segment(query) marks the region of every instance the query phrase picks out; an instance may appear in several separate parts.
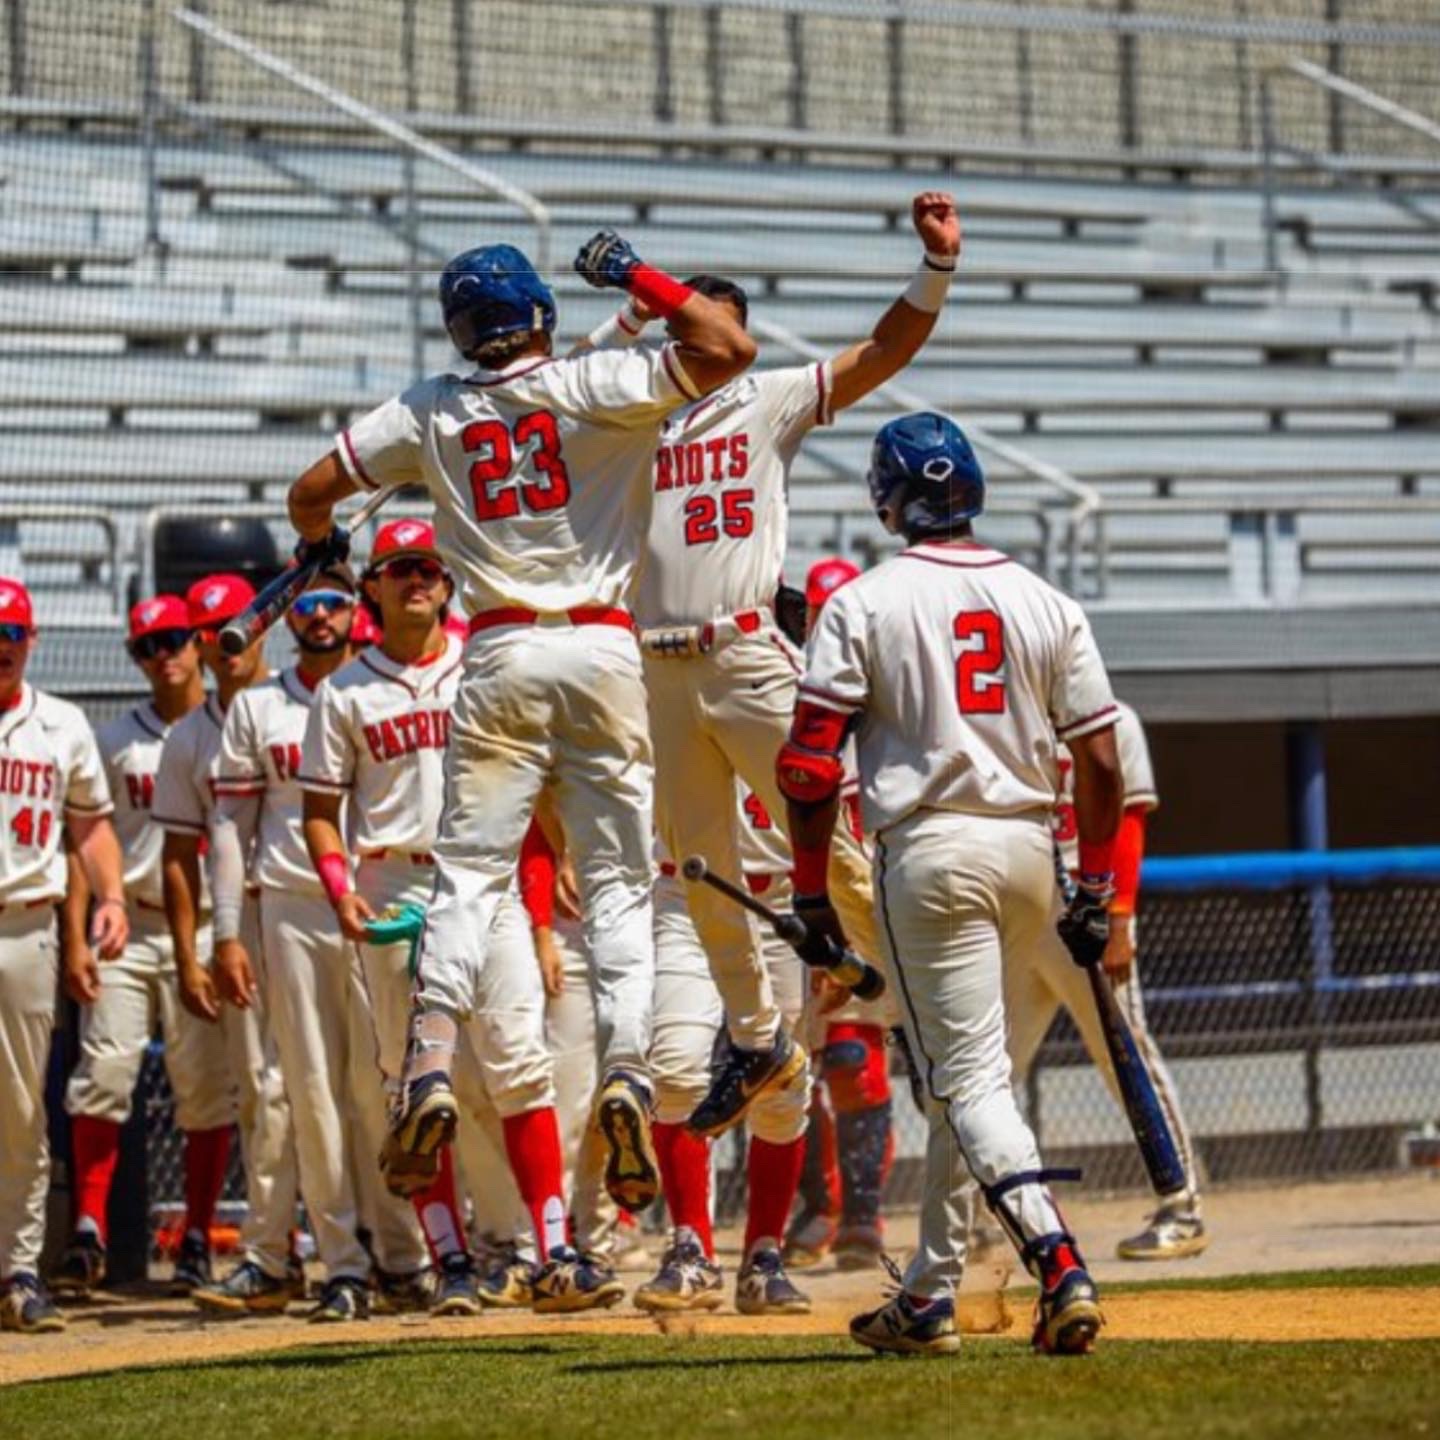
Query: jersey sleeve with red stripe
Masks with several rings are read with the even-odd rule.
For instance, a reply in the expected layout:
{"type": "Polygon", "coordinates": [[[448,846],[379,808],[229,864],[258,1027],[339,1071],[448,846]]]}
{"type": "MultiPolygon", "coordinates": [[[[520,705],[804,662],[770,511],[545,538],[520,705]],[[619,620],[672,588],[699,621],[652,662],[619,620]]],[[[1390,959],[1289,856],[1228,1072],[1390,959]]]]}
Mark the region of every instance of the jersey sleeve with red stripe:
{"type": "Polygon", "coordinates": [[[1068,740],[1114,726],[1119,714],[1105,667],[1088,621],[1078,604],[1064,596],[1055,595],[1063,616],[1058,662],[1053,668],[1049,706],[1056,733],[1061,740],[1068,740]]]}

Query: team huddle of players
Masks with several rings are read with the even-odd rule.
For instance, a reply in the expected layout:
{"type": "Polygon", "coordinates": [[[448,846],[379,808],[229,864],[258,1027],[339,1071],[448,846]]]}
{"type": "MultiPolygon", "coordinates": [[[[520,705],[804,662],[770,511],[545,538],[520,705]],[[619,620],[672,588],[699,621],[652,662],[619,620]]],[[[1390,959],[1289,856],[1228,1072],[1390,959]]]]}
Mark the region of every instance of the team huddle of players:
{"type": "Polygon", "coordinates": [[[627,291],[627,305],[564,359],[551,356],[554,299],[520,252],[498,245],[456,257],[440,282],[446,328],[473,371],[425,380],[350,426],[290,491],[301,561],[318,567],[287,615],[297,661],[271,676],[259,645],[226,655],[218,631],[254,598],[243,579],[220,574],[133,608],[127,642],[152,698],[92,734],[81,712],[24,682],[36,627],[23,586],[0,580],[0,1021],[8,1070],[0,1103],[0,1319],[39,1332],[64,1324],[38,1275],[48,1163],[43,1092],[58,968],[54,907],[60,905],[66,987],[82,1007],[81,1058],[69,1084],[75,1221],[53,1288],[82,1297],[103,1279],[109,1187],[144,1048],[158,1020],[185,1145],[186,1222],[175,1283],[209,1313],[279,1312],[306,1291],[292,1232],[302,1199],[323,1278],[312,1321],[363,1319],[373,1306],[475,1315],[488,1306],[571,1312],[621,1300],[614,1260],[630,1220],[664,1195],[671,1242],[633,1302],[651,1311],[715,1308],[725,1297],[711,1230],[711,1142],[745,1120],[748,1205],[735,1305],[747,1315],[804,1313],[810,1302],[788,1275],[827,1252],[857,1268],[882,1262],[880,1199],[891,1152],[888,1029],[901,1032],[929,1130],[920,1241],[895,1297],[850,1327],[869,1348],[941,1355],[957,1348],[953,1299],[980,1195],[1041,1286],[1034,1343],[1051,1354],[1089,1349],[1101,1322],[1097,1296],[1012,1093],[1062,1003],[1108,1074],[1079,956],[1104,954],[1186,1151],[1187,1183],[1121,1253],[1172,1257],[1204,1247],[1197,1179],[1169,1080],[1145,1030],[1134,973],[1133,917],[1145,812],[1157,803],[1138,720],[1116,703],[1079,607],[971,536],[984,479],[959,428],[933,413],[893,421],[876,436],[869,481],[878,516],[909,548],[863,577],[839,560],[818,565],[807,583],[808,657],[776,621],[788,470],[806,434],[898,373],[931,334],[959,258],[954,200],[926,191],[913,204],[924,260],[870,336],[821,364],[752,373],[745,292],[717,276],[678,282],[602,231],[575,261],[586,281],[627,291]],[[711,888],[682,882],[675,862],[692,854],[885,969],[887,995],[860,1003],[711,888]],[[435,519],[390,521],[357,577],[331,513],[355,489],[426,488],[435,519]],[[247,1188],[241,1262],[213,1277],[208,1238],[237,1119],[247,1188]],[[1056,885],[1053,832],[1075,883],[1067,904],[1056,885]]]}

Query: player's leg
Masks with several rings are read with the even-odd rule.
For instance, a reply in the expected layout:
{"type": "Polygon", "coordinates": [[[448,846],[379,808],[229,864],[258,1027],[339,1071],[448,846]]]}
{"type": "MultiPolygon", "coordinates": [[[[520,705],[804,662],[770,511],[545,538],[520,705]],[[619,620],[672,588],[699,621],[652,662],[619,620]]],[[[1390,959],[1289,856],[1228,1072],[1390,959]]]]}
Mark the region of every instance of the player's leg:
{"type": "Polygon", "coordinates": [[[807,1269],[821,1262],[831,1250],[841,1213],[842,1196],[835,1131],[835,1118],[825,1085],[823,1067],[813,1087],[806,1138],[805,1156],[798,1193],[799,1209],[789,1224],[783,1253],[786,1265],[793,1269],[807,1269]]]}
{"type": "Polygon", "coordinates": [[[1089,1348],[1100,1321],[1095,1291],[1046,1184],[1033,1134],[1019,1112],[1012,1089],[1002,998],[1002,923],[1012,908],[1040,909],[1049,883],[1048,835],[1036,824],[921,812],[893,827],[877,843],[876,875],[882,930],[901,993],[908,1038],[925,1073],[932,1115],[927,1161],[927,1207],[922,1215],[920,1247],[905,1274],[903,1294],[880,1311],[858,1318],[851,1331],[860,1342],[884,1349],[896,1324],[922,1348],[953,1348],[954,1337],[937,1334],[935,1321],[948,1321],[963,1259],[958,1177],[961,1156],[979,1182],[989,1205],[1042,1288],[1035,1343],[1050,1352],[1089,1348]],[[939,1127],[942,1120],[955,1141],[954,1153],[939,1127]]]}
{"type": "Polygon", "coordinates": [[[459,1116],[449,1078],[461,1028],[476,1009],[476,996],[495,912],[513,884],[517,858],[542,785],[551,768],[557,693],[567,669],[557,662],[543,627],[517,628],[477,636],[469,646],[445,760],[445,790],[440,831],[435,847],[436,876],[419,950],[400,1100],[382,1158],[388,1183],[401,1194],[433,1178],[423,1162],[451,1140],[459,1116]]]}
{"type": "Polygon", "coordinates": [[[108,1201],[119,1152],[120,1128],[130,1116],[135,1085],[154,1024],[156,975],[162,959],[152,936],[138,924],[120,958],[99,966],[100,993],[94,1003],[80,1008],[80,1058],[66,1088],[66,1109],[71,1118],[73,1187],[75,1195],[75,1224],[53,1281],[57,1295],[84,1299],[102,1280],[108,1234],[108,1201]]]}
{"type": "Polygon", "coordinates": [[[58,948],[53,910],[48,906],[31,910],[15,906],[0,915],[0,1328],[38,1333],[63,1329],[65,1323],[46,1293],[38,1274],[44,1235],[45,1205],[50,1173],[45,1094],[45,1077],[54,1023],[58,975],[58,948]]]}
{"type": "MultiPolygon", "coordinates": [[[[268,988],[257,904],[248,900],[242,913],[242,941],[256,969],[262,995],[247,1011],[224,1006],[220,1023],[228,1073],[236,1082],[240,1141],[245,1170],[247,1213],[241,1228],[241,1261],[224,1279],[196,1289],[191,1296],[202,1310],[233,1314],[282,1312],[291,1300],[306,1298],[304,1271],[291,1251],[291,1235],[299,1192],[298,1160],[290,1108],[264,1000],[268,988]]],[[[211,953],[211,934],[206,928],[196,940],[202,955],[211,953]]]]}
{"type": "MultiPolygon", "coordinates": [[[[747,1157],[747,1214],[742,1267],[737,1277],[736,1306],[744,1314],[801,1314],[810,1311],[811,1300],[792,1283],[784,1269],[780,1246],[799,1186],[808,1125],[811,1079],[808,1065],[786,1085],[770,1089],[756,1101],[749,1113],[750,1136],[747,1157]]],[[[762,939],[762,953],[782,1016],[782,1024],[791,1036],[802,1032],[809,986],[805,968],[789,945],[771,935],[762,939]]],[[[768,892],[767,898],[784,907],[787,894],[768,892]]]]}
{"type": "Polygon", "coordinates": [[[839,1269],[876,1269],[884,1248],[881,1200],[893,1153],[892,1112],[885,1030],[880,1024],[849,1020],[830,1024],[820,1061],[835,1113],[838,1159],[842,1185],[842,1218],[834,1249],[839,1269]]]}
{"type": "Polygon", "coordinates": [[[572,678],[565,683],[556,726],[555,792],[557,807],[575,863],[582,908],[584,942],[593,969],[601,1074],[594,1115],[608,1148],[604,1185],[616,1204],[634,1212],[648,1207],[659,1191],[659,1172],[650,1132],[651,1091],[647,1075],[654,985],[653,884],[653,775],[644,684],[638,649],[629,632],[599,625],[562,637],[572,678]]]}
{"type": "Polygon", "coordinates": [[[724,1022],[723,1007],[678,880],[666,874],[657,883],[655,894],[656,977],[650,1070],[655,1096],[654,1141],[673,1235],[656,1274],[634,1292],[636,1307],[651,1311],[713,1309],[723,1303],[723,1281],[715,1256],[711,1220],[711,1142],[684,1123],[706,1093],[716,1037],[724,1022]]]}
{"type": "Polygon", "coordinates": [[[371,1264],[357,1234],[359,1220],[355,1190],[348,1167],[344,1030],[348,1023],[348,975],[335,975],[323,931],[335,923],[323,898],[265,889],[259,901],[267,1008],[293,1121],[301,1191],[329,1288],[338,1282],[363,1293],[371,1264]]]}
{"type": "Polygon", "coordinates": [[[224,1035],[219,1025],[206,1022],[188,1012],[180,1002],[169,932],[157,941],[167,960],[157,979],[160,1018],[165,1044],[165,1062],[175,1099],[175,1123],[185,1136],[185,1201],[184,1238],[171,1283],[174,1293],[187,1295],[211,1282],[210,1232],[229,1164],[232,1136],[237,1115],[237,1082],[229,1066],[224,1035]]]}

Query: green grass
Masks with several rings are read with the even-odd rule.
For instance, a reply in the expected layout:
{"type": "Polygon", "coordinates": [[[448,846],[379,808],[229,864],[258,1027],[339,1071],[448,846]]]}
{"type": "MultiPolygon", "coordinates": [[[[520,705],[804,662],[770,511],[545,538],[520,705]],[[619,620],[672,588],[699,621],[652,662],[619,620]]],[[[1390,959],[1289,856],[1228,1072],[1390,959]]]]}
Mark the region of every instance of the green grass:
{"type": "Polygon", "coordinates": [[[1294,1344],[1112,1343],[1085,1360],[1045,1360],[1014,1341],[969,1343],[954,1361],[872,1360],[843,1339],[603,1337],[548,1340],[430,1341],[295,1350],[254,1357],[39,1383],[0,1391],[0,1434],[34,1440],[79,1436],[97,1440],[287,1440],[291,1437],[444,1440],[475,1436],[511,1440],[721,1440],[950,1440],[1096,1440],[1233,1437],[1351,1438],[1359,1440],[1440,1433],[1434,1386],[1440,1341],[1294,1344]]]}
{"type": "Polygon", "coordinates": [[[1110,1281],[1101,1285],[1102,1295],[1137,1293],[1158,1290],[1214,1291],[1219,1292],[1295,1290],[1322,1288],[1421,1288],[1440,1286],[1440,1264],[1404,1266],[1358,1267],[1307,1271],[1277,1272],[1211,1277],[1191,1277],[1118,1282],[1110,1281]]]}

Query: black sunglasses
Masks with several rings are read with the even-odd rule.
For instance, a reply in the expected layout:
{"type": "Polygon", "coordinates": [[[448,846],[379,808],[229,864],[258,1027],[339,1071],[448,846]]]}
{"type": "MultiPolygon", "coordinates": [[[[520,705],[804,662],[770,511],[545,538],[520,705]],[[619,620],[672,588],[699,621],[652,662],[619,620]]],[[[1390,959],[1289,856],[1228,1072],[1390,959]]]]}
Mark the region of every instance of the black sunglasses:
{"type": "Polygon", "coordinates": [[[403,557],[386,562],[380,567],[381,573],[396,581],[401,581],[414,577],[418,577],[427,583],[433,583],[443,578],[447,573],[439,561],[421,557],[403,557]]]}
{"type": "Polygon", "coordinates": [[[130,642],[130,653],[136,659],[142,661],[152,660],[164,654],[177,654],[193,639],[193,632],[188,629],[175,628],[151,632],[130,642]]]}

